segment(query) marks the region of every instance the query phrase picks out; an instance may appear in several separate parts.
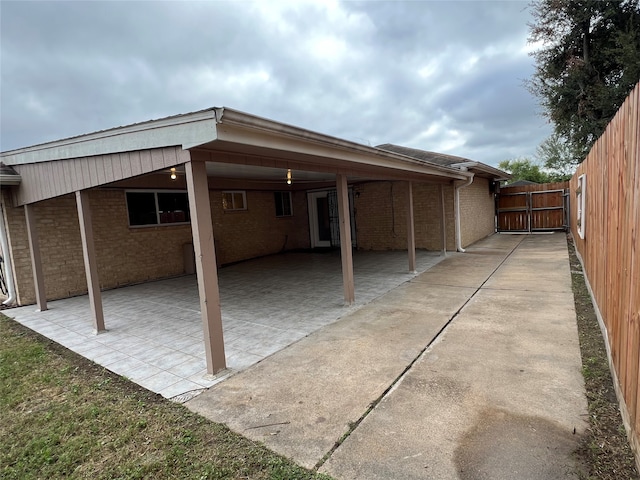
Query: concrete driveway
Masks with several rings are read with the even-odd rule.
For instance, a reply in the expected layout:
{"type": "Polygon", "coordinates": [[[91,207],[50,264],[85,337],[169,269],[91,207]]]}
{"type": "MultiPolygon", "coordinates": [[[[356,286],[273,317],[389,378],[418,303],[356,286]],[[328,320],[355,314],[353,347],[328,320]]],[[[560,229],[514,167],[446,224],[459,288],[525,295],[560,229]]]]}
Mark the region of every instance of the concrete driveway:
{"type": "Polygon", "coordinates": [[[559,234],[528,236],[495,235],[472,246],[465,255],[451,257],[344,318],[324,328],[221,383],[185,404],[190,408],[303,464],[340,479],[544,479],[577,478],[575,461],[571,455],[586,427],[587,404],[584,390],[565,235],[559,234]]]}

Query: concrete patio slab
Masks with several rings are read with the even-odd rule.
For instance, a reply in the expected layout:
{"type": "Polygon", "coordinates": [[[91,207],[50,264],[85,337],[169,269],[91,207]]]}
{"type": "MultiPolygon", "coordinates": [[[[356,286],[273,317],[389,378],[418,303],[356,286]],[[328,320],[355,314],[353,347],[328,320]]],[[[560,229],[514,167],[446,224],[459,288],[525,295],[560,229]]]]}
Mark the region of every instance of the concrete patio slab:
{"type": "MultiPolygon", "coordinates": [[[[497,267],[510,250],[505,248],[492,257],[481,257],[478,263],[468,262],[463,286],[438,285],[440,278],[446,276],[447,269],[435,267],[328,327],[291,346],[239,375],[224,382],[188,403],[189,407],[254,439],[263,441],[271,447],[310,468],[316,464],[348,429],[393,382],[421,352],[497,267]],[[433,284],[425,285],[433,279],[433,284]]],[[[462,268],[464,264],[460,255],[449,257],[438,265],[450,265],[452,269],[462,268]]],[[[511,249],[521,241],[520,237],[494,238],[501,245],[511,244],[511,249]]]]}
{"type": "Polygon", "coordinates": [[[568,267],[565,235],[559,234],[546,237],[495,236],[478,243],[463,256],[453,257],[346,317],[320,330],[187,402],[187,406],[309,467],[315,466],[338,479],[436,478],[441,479],[540,479],[575,478],[576,467],[570,455],[585,428],[586,404],[568,267]],[[551,291],[533,281],[518,289],[521,268],[528,264],[530,275],[536,276],[542,260],[552,268],[548,279],[558,290],[551,291]],[[488,287],[491,283],[510,290],[488,287]],[[467,259],[466,269],[459,258],[467,259]]]}
{"type": "MultiPolygon", "coordinates": [[[[378,296],[416,276],[408,272],[406,251],[388,252],[356,252],[354,256],[356,303],[351,308],[343,305],[342,280],[339,255],[335,253],[288,253],[247,261],[220,269],[219,274],[225,348],[229,370],[214,378],[206,375],[203,337],[196,280],[193,275],[146,283],[102,292],[107,332],[95,335],[91,321],[88,296],[82,296],[49,302],[49,310],[42,312],[35,311],[35,305],[3,310],[5,314],[26,326],[97,363],[165,397],[183,400],[248,367],[318,329],[359,308],[378,296]]],[[[417,251],[417,271],[422,272],[444,259],[437,252],[417,251]]]]}

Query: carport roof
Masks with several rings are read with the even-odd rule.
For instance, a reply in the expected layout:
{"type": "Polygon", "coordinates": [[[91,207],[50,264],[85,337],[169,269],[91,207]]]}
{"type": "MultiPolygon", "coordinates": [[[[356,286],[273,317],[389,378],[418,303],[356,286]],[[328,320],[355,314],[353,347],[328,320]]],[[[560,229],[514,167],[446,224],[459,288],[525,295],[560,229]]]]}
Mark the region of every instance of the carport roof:
{"type": "Polygon", "coordinates": [[[316,178],[321,174],[328,178],[336,174],[347,175],[351,181],[377,179],[443,183],[455,180],[466,180],[471,175],[458,165],[449,165],[427,158],[368,146],[267,119],[225,107],[214,107],[203,110],[109,129],[0,153],[0,161],[13,167],[22,177],[22,183],[16,193],[17,205],[26,204],[78,190],[95,187],[135,176],[178,166],[190,160],[208,162],[208,174],[229,179],[246,179],[247,171],[253,169],[263,176],[268,173],[281,178],[283,170],[292,169],[298,172],[311,172],[316,178]],[[138,159],[142,154],[153,157],[147,168],[138,168],[138,159]]]}
{"type": "MultiPolygon", "coordinates": [[[[240,131],[256,133],[301,141],[308,144],[325,145],[344,150],[348,150],[400,162],[418,167],[432,167],[435,173],[460,177],[459,173],[441,164],[425,159],[412,158],[399,152],[383,152],[379,149],[274,121],[225,107],[215,107],[197,111],[108,129],[0,153],[0,158],[6,165],[19,165],[117,153],[172,146],[180,146],[184,149],[206,149],[214,146],[213,142],[239,143],[250,139],[240,135],[240,131]]],[[[253,137],[254,145],[247,143],[247,146],[261,147],[253,137]]]]}

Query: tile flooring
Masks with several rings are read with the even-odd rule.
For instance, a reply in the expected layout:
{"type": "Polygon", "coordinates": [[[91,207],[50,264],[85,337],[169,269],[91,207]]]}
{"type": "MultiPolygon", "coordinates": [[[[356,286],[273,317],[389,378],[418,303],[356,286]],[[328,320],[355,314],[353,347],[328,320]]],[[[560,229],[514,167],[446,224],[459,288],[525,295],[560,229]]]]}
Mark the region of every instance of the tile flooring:
{"type": "MultiPolygon", "coordinates": [[[[82,296],[49,302],[47,312],[36,312],[33,305],[2,311],[9,317],[104,367],[168,398],[183,400],[244,369],[352,311],[414,277],[407,270],[407,252],[354,252],[354,268],[356,303],[350,307],[344,307],[340,257],[338,252],[324,253],[286,253],[248,261],[219,269],[219,279],[226,355],[228,370],[215,377],[207,376],[196,277],[191,275],[120,288],[103,292],[103,305],[107,332],[95,336],[91,320],[88,297],[82,296]]],[[[444,258],[436,252],[417,251],[417,272],[423,272],[444,258]]]]}

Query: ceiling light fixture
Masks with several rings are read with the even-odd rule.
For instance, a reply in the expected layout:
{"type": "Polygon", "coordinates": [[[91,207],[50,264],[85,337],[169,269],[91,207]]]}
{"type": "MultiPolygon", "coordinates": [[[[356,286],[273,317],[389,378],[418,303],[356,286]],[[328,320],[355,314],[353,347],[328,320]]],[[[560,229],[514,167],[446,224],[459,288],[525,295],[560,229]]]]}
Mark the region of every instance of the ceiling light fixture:
{"type": "Polygon", "coordinates": [[[171,180],[176,180],[177,178],[176,169],[175,167],[170,169],[171,173],[170,176],[171,180]]]}
{"type": "Polygon", "coordinates": [[[286,177],[286,183],[289,185],[293,184],[292,183],[292,174],[291,169],[288,169],[286,177]]]}

